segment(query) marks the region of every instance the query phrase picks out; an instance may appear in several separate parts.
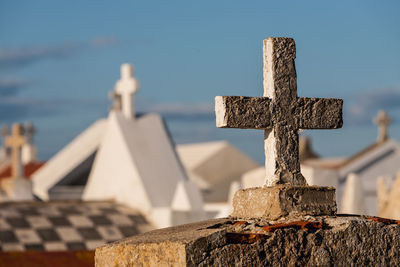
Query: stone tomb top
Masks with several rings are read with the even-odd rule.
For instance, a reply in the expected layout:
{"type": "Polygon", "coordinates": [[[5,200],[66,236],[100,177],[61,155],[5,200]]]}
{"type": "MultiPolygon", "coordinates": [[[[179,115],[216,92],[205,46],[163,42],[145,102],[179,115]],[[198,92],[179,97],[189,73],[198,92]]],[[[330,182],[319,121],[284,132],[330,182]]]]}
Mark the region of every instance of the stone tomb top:
{"type": "Polygon", "coordinates": [[[400,256],[398,249],[400,245],[400,227],[397,221],[373,217],[357,216],[347,216],[310,218],[306,221],[286,221],[282,223],[273,222],[262,224],[258,222],[223,219],[212,220],[156,230],[143,234],[133,236],[129,238],[97,248],[95,255],[96,266],[118,266],[122,267],[135,266],[302,266],[399,266],[400,256]]]}
{"type": "Polygon", "coordinates": [[[298,129],[334,129],[342,127],[342,109],[343,101],[339,99],[307,98],[297,96],[296,70],[294,60],[296,55],[295,42],[290,38],[269,38],[264,41],[264,97],[222,96],[217,96],[215,100],[216,120],[217,127],[226,128],[259,129],[265,130],[264,142],[266,161],[266,186],[272,186],[277,184],[306,185],[306,181],[300,171],[299,148],[299,142],[298,129]]]}

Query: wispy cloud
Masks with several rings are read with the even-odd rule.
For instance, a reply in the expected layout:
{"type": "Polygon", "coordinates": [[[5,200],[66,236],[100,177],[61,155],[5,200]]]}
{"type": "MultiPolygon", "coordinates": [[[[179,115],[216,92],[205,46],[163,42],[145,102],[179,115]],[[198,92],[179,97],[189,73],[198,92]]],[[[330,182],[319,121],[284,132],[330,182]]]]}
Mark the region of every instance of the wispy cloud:
{"type": "Polygon", "coordinates": [[[26,120],[26,118],[30,118],[40,116],[47,116],[50,114],[57,114],[57,106],[55,102],[38,99],[23,98],[15,96],[0,98],[0,120],[2,123],[7,122],[13,122],[22,120],[26,120]]]}
{"type": "Polygon", "coordinates": [[[106,47],[117,44],[119,41],[114,37],[96,37],[98,38],[94,38],[88,42],[89,47],[90,46],[97,47],[106,47]]]}
{"type": "Polygon", "coordinates": [[[42,60],[49,59],[60,59],[68,57],[78,53],[86,49],[96,47],[105,47],[113,45],[119,42],[116,38],[112,37],[98,37],[85,42],[70,42],[48,46],[29,46],[14,48],[0,48],[0,69],[10,69],[14,68],[23,67],[42,60]]]}
{"type": "Polygon", "coordinates": [[[87,108],[92,108],[101,110],[102,106],[106,106],[105,101],[94,99],[86,99],[82,98],[76,99],[69,99],[53,98],[49,99],[41,98],[33,98],[24,96],[23,91],[31,85],[35,83],[33,82],[14,77],[0,77],[0,122],[13,122],[21,120],[25,120],[28,118],[48,116],[68,112],[71,106],[77,107],[82,106],[82,109],[87,108]]]}
{"type": "Polygon", "coordinates": [[[168,119],[196,120],[203,119],[209,119],[213,117],[214,112],[214,108],[212,103],[201,102],[195,103],[181,103],[183,102],[175,103],[142,103],[138,105],[138,110],[144,112],[154,112],[159,113],[163,116],[168,119]]]}
{"type": "Polygon", "coordinates": [[[0,76],[0,97],[8,97],[17,95],[19,92],[27,86],[31,84],[31,82],[26,81],[19,78],[11,77],[5,77],[1,78],[0,76]]]}
{"type": "Polygon", "coordinates": [[[363,124],[367,123],[371,123],[373,117],[379,109],[383,109],[389,112],[400,108],[400,86],[389,88],[380,88],[360,93],[355,96],[354,100],[348,107],[345,111],[346,118],[350,123],[363,124]]]}
{"type": "Polygon", "coordinates": [[[17,96],[0,97],[0,122],[12,122],[41,117],[45,117],[69,114],[80,110],[87,112],[90,110],[94,110],[101,114],[102,110],[107,111],[107,106],[104,101],[95,99],[69,98],[51,98],[47,99],[43,98],[34,98],[24,97],[16,95],[17,96]],[[75,107],[72,110],[71,107],[75,107]]]}

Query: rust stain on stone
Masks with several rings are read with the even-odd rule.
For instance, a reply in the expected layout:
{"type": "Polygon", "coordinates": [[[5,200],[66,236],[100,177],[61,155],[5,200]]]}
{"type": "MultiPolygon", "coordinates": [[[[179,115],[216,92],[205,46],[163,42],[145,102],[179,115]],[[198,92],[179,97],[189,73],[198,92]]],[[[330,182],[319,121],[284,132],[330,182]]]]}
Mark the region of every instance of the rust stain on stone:
{"type": "Polygon", "coordinates": [[[247,222],[245,221],[238,221],[233,224],[235,226],[247,224],[247,222]]]}
{"type": "Polygon", "coordinates": [[[400,220],[396,220],[383,218],[379,217],[367,217],[367,219],[373,221],[386,224],[386,225],[391,224],[399,224],[400,226],[400,220]]]}
{"type": "Polygon", "coordinates": [[[322,229],[323,225],[323,223],[321,222],[316,222],[298,221],[294,221],[296,222],[286,223],[280,223],[272,225],[261,227],[267,232],[272,232],[278,229],[294,228],[297,229],[305,230],[318,229],[322,229]]]}
{"type": "Polygon", "coordinates": [[[226,233],[227,243],[240,244],[251,244],[257,242],[257,241],[265,239],[265,235],[261,234],[240,233],[239,233],[226,233]]]}

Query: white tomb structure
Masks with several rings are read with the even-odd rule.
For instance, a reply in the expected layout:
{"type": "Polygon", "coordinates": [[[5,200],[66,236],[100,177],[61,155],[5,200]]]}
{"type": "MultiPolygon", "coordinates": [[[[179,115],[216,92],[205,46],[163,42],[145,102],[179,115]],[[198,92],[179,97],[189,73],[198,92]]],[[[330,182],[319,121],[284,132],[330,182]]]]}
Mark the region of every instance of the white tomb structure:
{"type": "Polygon", "coordinates": [[[363,184],[359,175],[352,173],[347,176],[345,188],[343,193],[341,209],[341,212],[347,214],[365,214],[365,204],[363,184]]]}
{"type": "Polygon", "coordinates": [[[259,166],[255,161],[226,141],[214,141],[210,142],[177,145],[177,151],[184,167],[190,179],[194,182],[201,188],[204,201],[208,203],[219,202],[227,202],[229,193],[230,184],[235,181],[240,181],[242,174],[259,166]]]}
{"type": "MultiPolygon", "coordinates": [[[[396,174],[399,168],[400,156],[400,146],[397,141],[389,137],[387,128],[390,123],[390,119],[384,111],[379,111],[378,116],[373,120],[378,126],[378,134],[377,139],[374,143],[352,156],[345,158],[317,158],[304,160],[301,164],[301,172],[310,185],[333,186],[337,189],[336,193],[338,208],[339,212],[345,212],[342,207],[345,199],[352,199],[346,196],[343,200],[346,189],[346,181],[351,173],[360,177],[360,190],[364,191],[362,193],[364,200],[365,214],[374,216],[378,215],[378,207],[377,190],[376,186],[378,177],[383,176],[392,181],[396,178],[396,174]]],[[[247,173],[242,177],[242,184],[244,180],[262,181],[263,177],[256,178],[247,173]]],[[[256,172],[253,170],[253,176],[257,176],[256,172]]],[[[347,191],[351,192],[352,188],[347,191]]],[[[352,187],[351,183],[348,184],[352,187]]]]}
{"type": "Polygon", "coordinates": [[[211,217],[224,217],[230,215],[231,199],[240,185],[241,176],[246,172],[260,166],[255,161],[226,141],[214,141],[199,143],[177,145],[177,152],[190,179],[200,188],[205,204],[205,209],[211,217]]]}
{"type": "Polygon", "coordinates": [[[398,172],[397,177],[394,181],[391,179],[387,179],[391,177],[379,177],[377,181],[377,185],[378,209],[378,216],[391,219],[400,220],[400,172],[398,172]]]}
{"type": "Polygon", "coordinates": [[[81,195],[82,200],[104,200],[113,199],[118,202],[137,209],[143,214],[157,227],[164,227],[201,220],[206,218],[200,191],[195,184],[188,179],[177,155],[162,118],[157,114],[146,114],[138,117],[135,113],[133,96],[139,89],[138,81],[133,77],[133,66],[129,64],[122,64],[121,69],[121,78],[116,84],[112,95],[114,99],[113,107],[110,111],[107,119],[102,119],[96,122],[58,153],[40,170],[33,176],[34,188],[34,193],[43,200],[52,199],[52,190],[57,193],[57,187],[67,187],[72,184],[80,184],[81,191],[75,195],[81,195]]]}

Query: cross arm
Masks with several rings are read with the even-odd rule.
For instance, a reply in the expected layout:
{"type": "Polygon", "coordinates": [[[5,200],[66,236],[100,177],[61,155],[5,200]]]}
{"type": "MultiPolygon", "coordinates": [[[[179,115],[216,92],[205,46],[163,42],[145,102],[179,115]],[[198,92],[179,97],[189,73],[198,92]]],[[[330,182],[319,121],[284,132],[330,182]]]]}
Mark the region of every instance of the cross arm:
{"type": "Polygon", "coordinates": [[[216,125],[221,128],[230,128],[253,129],[266,129],[272,127],[272,119],[271,121],[272,114],[271,110],[272,102],[270,98],[264,97],[254,97],[232,96],[216,96],[215,101],[216,125]]]}
{"type": "Polygon", "coordinates": [[[332,129],[341,128],[343,124],[342,111],[343,103],[343,99],[325,98],[303,98],[298,98],[299,125],[298,123],[299,129],[332,129]]]}
{"type": "Polygon", "coordinates": [[[22,146],[25,142],[25,138],[21,136],[13,136],[11,137],[7,137],[5,140],[5,145],[9,147],[18,147],[22,146]]]}

